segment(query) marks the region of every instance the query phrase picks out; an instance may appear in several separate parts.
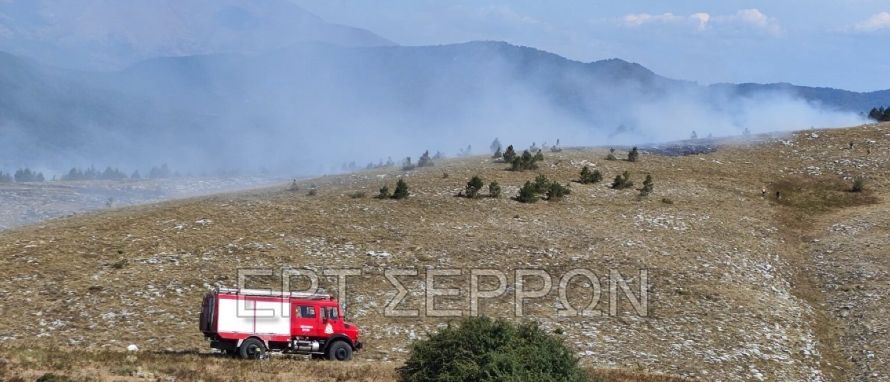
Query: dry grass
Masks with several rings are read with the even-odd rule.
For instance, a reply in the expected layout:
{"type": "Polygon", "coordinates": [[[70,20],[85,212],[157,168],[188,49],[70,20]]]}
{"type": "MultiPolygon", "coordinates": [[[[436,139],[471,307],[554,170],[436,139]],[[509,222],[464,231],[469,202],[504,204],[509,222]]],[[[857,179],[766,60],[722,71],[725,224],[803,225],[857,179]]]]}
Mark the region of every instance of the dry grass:
{"type": "MultiPolygon", "coordinates": [[[[316,381],[362,381],[373,382],[394,381],[398,379],[397,364],[390,362],[352,362],[342,363],[306,359],[302,357],[276,357],[262,361],[245,361],[217,354],[157,352],[78,351],[73,349],[32,347],[16,349],[5,347],[0,349],[0,378],[7,381],[30,381],[45,375],[54,375],[61,381],[127,381],[144,380],[221,382],[254,380],[277,381],[309,380],[316,381]]],[[[589,374],[594,380],[606,382],[681,382],[685,379],[656,374],[612,369],[589,369],[589,374]]]]}
{"type": "MultiPolygon", "coordinates": [[[[617,316],[562,318],[555,315],[556,293],[530,302],[526,309],[546,330],[560,330],[588,368],[647,371],[636,380],[658,380],[652,373],[731,381],[753,380],[758,373],[774,380],[806,380],[817,374],[840,381],[861,371],[889,378],[887,366],[868,361],[844,363],[844,358],[862,359],[865,346],[887,360],[881,336],[864,337],[864,325],[884,331],[890,320],[877,313],[855,320],[837,320],[836,305],[885,294],[886,256],[878,256],[887,246],[879,212],[885,212],[890,125],[830,131],[804,132],[778,140],[722,147],[719,152],[689,157],[642,156],[641,162],[605,161],[607,150],[570,150],[547,154],[538,171],[513,172],[483,156],[441,161],[434,168],[411,171],[383,170],[310,180],[319,187],[314,197],[282,187],[123,209],[66,219],[0,233],[0,267],[7,271],[0,281],[0,337],[11,360],[17,348],[32,346],[34,340],[59,344],[63,353],[86,347],[97,365],[104,359],[125,361],[127,343],[139,344],[151,373],[163,373],[165,364],[210,379],[250,372],[278,372],[262,366],[280,363],[292,374],[309,367],[328,368],[328,363],[276,360],[259,365],[195,355],[207,348],[195,326],[201,296],[209,285],[233,285],[237,268],[359,268],[365,275],[350,281],[349,317],[362,327],[367,347],[343,372],[359,378],[391,378],[411,341],[449,320],[442,318],[395,319],[383,316],[383,308],[395,292],[381,275],[388,268],[485,268],[509,270],[519,267],[542,268],[558,275],[574,267],[590,268],[601,277],[614,268],[630,279],[642,267],[650,272],[650,315],[637,317],[625,299],[619,299],[617,316]],[[627,170],[636,183],[652,173],[656,188],[649,198],[638,198],[635,190],[614,191],[604,183],[589,185],[572,184],[572,193],[559,202],[518,203],[509,199],[524,182],[540,174],[564,184],[576,178],[584,164],[601,171],[607,180],[627,170]],[[504,197],[475,199],[452,197],[477,173],[487,182],[495,180],[504,188],[504,197]],[[413,196],[403,201],[351,197],[360,192],[372,195],[401,176],[408,181],[413,196]],[[845,193],[838,184],[819,180],[863,175],[869,179],[870,194],[845,193]],[[836,221],[864,229],[839,238],[831,228],[836,221]],[[848,244],[844,247],[821,248],[811,239],[828,237],[848,244]],[[870,152],[843,149],[850,140],[871,141],[870,152]],[[761,198],[762,187],[780,188],[784,199],[761,198]],[[388,259],[365,255],[368,251],[387,251],[388,259]],[[874,248],[855,244],[867,238],[874,248]],[[823,175],[809,175],[815,165],[823,175]],[[190,353],[170,355],[165,349],[190,353]],[[869,283],[852,281],[868,276],[869,283]]],[[[485,304],[481,311],[490,316],[511,317],[510,297],[485,304]]],[[[51,369],[46,362],[8,366],[33,378],[51,369]]],[[[636,378],[632,372],[594,371],[613,379],[636,378]]],[[[70,372],[100,368],[110,373],[116,367],[77,364],[70,372]]],[[[867,301],[877,312],[890,308],[888,301],[867,301]]],[[[422,298],[413,298],[405,308],[422,308],[422,298]]],[[[417,288],[424,280],[415,277],[408,288],[417,288]]],[[[596,308],[608,312],[608,298],[596,308]]],[[[445,307],[465,303],[444,299],[445,307]]],[[[329,288],[336,279],[322,279],[329,288]]]]}

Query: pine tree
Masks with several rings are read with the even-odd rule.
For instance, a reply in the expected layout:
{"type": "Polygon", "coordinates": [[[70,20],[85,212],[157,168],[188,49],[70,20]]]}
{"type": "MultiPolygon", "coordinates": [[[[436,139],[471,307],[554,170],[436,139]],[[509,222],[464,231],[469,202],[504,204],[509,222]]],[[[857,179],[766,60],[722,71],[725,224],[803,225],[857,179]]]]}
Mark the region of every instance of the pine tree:
{"type": "Polygon", "coordinates": [[[516,157],[517,156],[512,145],[509,145],[506,150],[503,154],[503,158],[506,163],[512,163],[516,157]]]}
{"type": "Polygon", "coordinates": [[[502,152],[500,147],[498,147],[492,156],[493,159],[498,159],[503,157],[503,152],[502,152]]]}
{"type": "Polygon", "coordinates": [[[541,174],[535,178],[533,185],[533,189],[535,193],[541,194],[547,192],[551,185],[551,182],[545,175],[541,174]]]}
{"type": "Polygon", "coordinates": [[[698,139],[698,135],[696,131],[694,130],[693,130],[690,136],[691,141],[692,140],[694,140],[698,139]]]}
{"type": "Polygon", "coordinates": [[[432,166],[434,165],[430,157],[429,152],[427,149],[421,156],[418,162],[417,167],[427,167],[432,166]]]}
{"type": "Polygon", "coordinates": [[[502,191],[500,186],[496,181],[492,181],[489,185],[488,187],[489,193],[489,197],[495,198],[499,198],[501,194],[501,190],[502,191]]]}
{"type": "Polygon", "coordinates": [[[654,185],[653,184],[652,176],[648,173],[643,183],[643,187],[640,190],[640,196],[648,196],[653,190],[654,185]]]}
{"type": "Polygon", "coordinates": [[[417,167],[412,163],[410,155],[408,158],[407,156],[403,162],[402,167],[401,169],[404,171],[408,171],[413,170],[417,167]]]}
{"type": "Polygon", "coordinates": [[[614,154],[615,150],[614,148],[610,148],[610,152],[609,153],[606,157],[606,160],[614,161],[618,159],[617,158],[614,154]]]}
{"type": "Polygon", "coordinates": [[[469,198],[473,198],[477,197],[479,192],[483,188],[484,184],[483,180],[478,176],[473,176],[470,181],[466,184],[465,191],[465,195],[469,198]]]}
{"type": "Polygon", "coordinates": [[[535,191],[535,186],[529,181],[528,181],[520,188],[519,193],[515,199],[522,203],[535,203],[538,199],[537,193],[535,191]]]}
{"type": "Polygon", "coordinates": [[[542,150],[539,149],[534,156],[534,161],[542,161],[544,160],[544,156],[543,155],[542,150]]]}
{"type": "Polygon", "coordinates": [[[586,184],[590,184],[600,182],[602,179],[602,174],[597,170],[593,170],[592,172],[588,166],[584,166],[580,172],[580,176],[579,183],[586,184]]]}
{"type": "Polygon", "coordinates": [[[633,147],[631,151],[628,154],[627,160],[631,162],[636,162],[639,158],[639,152],[637,148],[638,147],[633,147]]]}
{"type": "Polygon", "coordinates": [[[633,183],[630,179],[629,172],[625,171],[621,175],[617,175],[613,181],[611,188],[616,189],[623,189],[633,187],[633,183]]]}
{"type": "Polygon", "coordinates": [[[387,199],[391,198],[391,196],[389,188],[386,184],[379,189],[379,193],[377,197],[379,199],[387,199]]]}
{"type": "Polygon", "coordinates": [[[400,178],[397,183],[396,187],[393,193],[392,198],[398,200],[407,198],[409,195],[409,188],[407,184],[404,179],[400,178]]]}
{"type": "Polygon", "coordinates": [[[557,201],[562,199],[566,195],[570,195],[570,189],[566,186],[564,186],[556,182],[551,182],[546,192],[546,197],[548,201],[557,201]]]}

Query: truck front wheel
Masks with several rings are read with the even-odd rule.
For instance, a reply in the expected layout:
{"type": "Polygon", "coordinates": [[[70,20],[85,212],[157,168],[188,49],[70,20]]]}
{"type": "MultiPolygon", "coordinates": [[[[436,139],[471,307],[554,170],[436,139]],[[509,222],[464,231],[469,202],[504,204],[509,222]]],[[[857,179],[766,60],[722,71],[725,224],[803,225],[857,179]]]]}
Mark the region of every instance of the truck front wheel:
{"type": "Polygon", "coordinates": [[[261,359],[265,358],[266,354],[266,349],[264,343],[258,339],[254,338],[250,338],[243,341],[239,349],[240,356],[244,359],[261,359]]]}
{"type": "Polygon", "coordinates": [[[353,352],[352,348],[349,344],[344,341],[335,341],[329,348],[327,353],[329,360],[347,361],[352,359],[353,352]]]}

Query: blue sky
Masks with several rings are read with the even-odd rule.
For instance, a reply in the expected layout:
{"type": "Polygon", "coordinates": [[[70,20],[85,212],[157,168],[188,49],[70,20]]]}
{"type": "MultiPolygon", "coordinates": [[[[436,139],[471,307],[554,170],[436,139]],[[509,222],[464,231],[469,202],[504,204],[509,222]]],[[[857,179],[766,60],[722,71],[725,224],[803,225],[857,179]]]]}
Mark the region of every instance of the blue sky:
{"type": "Polygon", "coordinates": [[[442,44],[475,40],[501,40],[551,51],[572,59],[587,61],[616,57],[640,63],[662,75],[704,83],[725,82],[790,82],[803,85],[837,87],[860,91],[890,89],[890,0],[807,1],[803,0],[764,1],[626,1],[616,2],[572,0],[568,1],[366,0],[291,0],[299,5],[331,22],[366,28],[404,45],[442,44]]]}

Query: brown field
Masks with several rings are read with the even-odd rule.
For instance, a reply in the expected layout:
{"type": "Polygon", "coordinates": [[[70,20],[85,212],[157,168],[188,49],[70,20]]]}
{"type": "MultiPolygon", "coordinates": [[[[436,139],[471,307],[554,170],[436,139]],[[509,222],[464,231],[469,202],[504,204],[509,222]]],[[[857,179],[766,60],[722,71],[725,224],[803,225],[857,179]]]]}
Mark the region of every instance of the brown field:
{"type": "MultiPolygon", "coordinates": [[[[513,172],[485,157],[450,159],[417,171],[381,170],[307,180],[298,191],[287,191],[287,186],[120,209],[51,221],[0,233],[0,266],[6,272],[0,283],[0,371],[30,380],[49,372],[81,378],[111,379],[242,380],[255,374],[268,381],[308,375],[335,380],[392,380],[412,341],[451,319],[438,317],[396,318],[384,316],[384,307],[396,292],[382,275],[385,269],[412,268],[421,275],[404,282],[412,292],[402,309],[425,307],[419,291],[426,269],[455,268],[466,270],[461,276],[441,279],[443,286],[465,284],[469,268],[504,269],[512,286],[512,269],[537,267],[558,276],[574,268],[591,269],[598,277],[604,294],[593,317],[559,317],[556,292],[528,301],[525,310],[545,328],[561,333],[592,374],[614,381],[665,381],[680,378],[721,381],[849,381],[890,379],[890,328],[888,290],[890,207],[887,196],[890,125],[882,124],[725,142],[716,153],[674,158],[643,153],[640,162],[606,161],[607,149],[589,149],[547,153],[538,171],[513,172]],[[362,276],[349,280],[348,317],[362,327],[366,349],[349,365],[281,359],[252,363],[198,354],[208,350],[195,326],[201,297],[211,285],[235,286],[237,268],[286,268],[317,270],[347,267],[362,270],[362,276]],[[604,182],[592,185],[571,184],[572,193],[560,201],[522,204],[510,199],[524,182],[541,174],[565,184],[575,179],[585,163],[603,172],[604,182]],[[609,270],[617,270],[635,294],[640,295],[640,269],[648,271],[648,312],[641,316],[622,294],[610,315],[609,270]],[[472,199],[454,197],[472,175],[501,183],[505,197],[472,199]],[[638,189],[646,173],[654,177],[654,194],[640,199],[636,190],[612,190],[607,185],[621,171],[629,171],[638,189]],[[373,199],[380,185],[393,187],[400,176],[408,181],[413,196],[403,201],[373,199]],[[847,192],[854,176],[866,177],[866,193],[847,192]],[[131,343],[143,349],[134,355],[123,351],[131,343]],[[319,186],[316,196],[306,193],[309,183],[319,186]],[[389,256],[368,256],[384,250],[389,256]]],[[[483,315],[512,318],[513,306],[510,295],[481,304],[483,315]]],[[[575,307],[585,305],[590,285],[572,283],[568,297],[575,307]]],[[[441,298],[441,306],[466,309],[466,289],[459,298],[441,298]]],[[[322,277],[322,285],[331,290],[336,279],[322,277]]],[[[273,286],[275,279],[252,282],[273,286]]]]}

